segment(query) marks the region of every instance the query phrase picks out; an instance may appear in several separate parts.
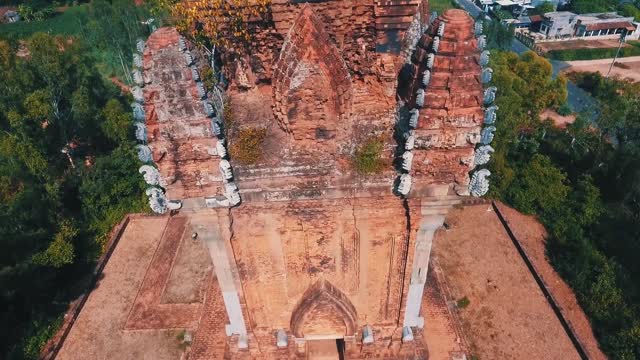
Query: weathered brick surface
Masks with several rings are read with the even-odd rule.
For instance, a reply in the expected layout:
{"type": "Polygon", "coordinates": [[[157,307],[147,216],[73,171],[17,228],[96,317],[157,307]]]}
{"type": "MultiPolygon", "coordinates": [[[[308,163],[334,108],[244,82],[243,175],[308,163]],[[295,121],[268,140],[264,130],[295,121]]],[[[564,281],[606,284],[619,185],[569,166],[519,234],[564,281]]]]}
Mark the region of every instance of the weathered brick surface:
{"type": "Polygon", "coordinates": [[[193,343],[189,353],[189,360],[207,360],[224,359],[227,346],[227,337],[225,331],[225,324],[228,323],[228,319],[218,283],[217,279],[214,275],[210,281],[205,301],[204,310],[201,316],[199,325],[195,334],[193,343]]]}
{"type": "Polygon", "coordinates": [[[151,82],[143,88],[145,98],[146,122],[149,146],[153,154],[153,158],[166,184],[165,188],[168,199],[181,199],[217,195],[222,193],[222,179],[218,168],[219,158],[211,155],[217,141],[212,135],[211,121],[206,115],[202,102],[199,100],[195,82],[178,47],[178,32],[172,28],[161,28],[149,37],[144,52],[144,75],[151,82]]]}
{"type": "Polygon", "coordinates": [[[421,109],[416,134],[416,148],[412,174],[416,176],[416,182],[455,183],[463,187],[468,185],[468,173],[473,164],[473,150],[478,140],[483,119],[482,100],[483,88],[478,76],[481,70],[478,61],[479,52],[474,34],[474,21],[464,11],[455,9],[447,11],[435,20],[429,31],[420,38],[414,62],[414,72],[416,76],[413,81],[410,102],[411,107],[415,105],[415,93],[421,85],[422,74],[426,69],[426,55],[431,47],[440,23],[445,23],[445,33],[440,39],[440,43],[431,72],[431,79],[425,94],[425,108],[421,109]]]}
{"type": "MultiPolygon", "coordinates": [[[[225,315],[215,282],[210,289],[189,358],[305,358],[306,346],[293,339],[314,336],[344,337],[348,358],[405,359],[426,358],[428,351],[417,328],[414,343],[400,342],[421,209],[421,199],[401,199],[391,192],[399,172],[393,167],[398,151],[394,134],[398,109],[397,82],[407,53],[420,32],[419,19],[426,20],[427,3],[416,0],[319,1],[303,4],[296,1],[274,0],[270,10],[270,22],[249,24],[255,31],[250,53],[234,58],[229,54],[223,55],[224,70],[230,81],[226,94],[233,117],[227,119],[231,136],[226,140],[232,148],[239,128],[264,128],[267,135],[261,146],[261,158],[254,164],[243,164],[230,158],[243,204],[217,214],[225,228],[219,235],[227,244],[234,274],[237,269],[238,293],[249,340],[249,350],[238,350],[238,335],[227,337],[224,333],[225,315]],[[363,176],[354,170],[354,152],[363,142],[374,137],[381,139],[385,166],[379,174],[363,176]],[[362,329],[366,325],[373,327],[376,341],[370,345],[362,345],[362,329]],[[275,333],[282,328],[290,338],[288,348],[277,349],[275,333]]],[[[415,186],[466,184],[482,116],[475,43],[472,19],[454,10],[437,19],[448,23],[434,69],[433,78],[418,125],[414,164],[415,186]]],[[[180,99],[194,99],[182,76],[172,72],[177,40],[173,33],[165,31],[150,41],[146,56],[154,78],[177,83],[158,90],[149,87],[149,125],[159,124],[152,146],[170,149],[156,159],[162,171],[177,180],[168,187],[175,196],[196,197],[217,189],[219,179],[213,179],[198,188],[196,172],[218,168],[202,149],[212,145],[200,134],[189,137],[191,120],[162,121],[161,106],[176,94],[180,99]]],[[[425,56],[435,29],[421,39],[414,59],[425,56]]],[[[414,93],[424,65],[420,62],[413,70],[418,76],[404,84],[414,93]]],[[[188,116],[200,130],[200,114],[188,116]]],[[[205,211],[190,216],[209,216],[205,211]]]]}
{"type": "Polygon", "coordinates": [[[187,217],[174,217],[170,218],[160,243],[135,300],[124,328],[128,330],[175,328],[195,328],[198,316],[202,310],[202,303],[180,304],[161,304],[161,297],[171,272],[171,268],[188,221],[187,217]]]}

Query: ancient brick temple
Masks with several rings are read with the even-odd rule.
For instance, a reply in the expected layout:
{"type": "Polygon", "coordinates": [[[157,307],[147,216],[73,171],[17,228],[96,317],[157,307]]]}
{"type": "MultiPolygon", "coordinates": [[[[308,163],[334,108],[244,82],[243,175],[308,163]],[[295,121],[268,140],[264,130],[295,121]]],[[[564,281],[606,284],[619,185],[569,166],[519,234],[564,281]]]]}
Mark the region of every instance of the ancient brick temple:
{"type": "Polygon", "coordinates": [[[141,170],[151,187],[148,191],[153,210],[187,217],[192,234],[208,244],[226,310],[227,356],[231,358],[319,358],[332,351],[348,359],[369,358],[405,359],[428,358],[428,350],[423,341],[421,307],[434,231],[443,224],[444,215],[452,205],[466,201],[474,162],[474,150],[481,137],[483,118],[483,73],[477,26],[465,12],[451,9],[435,19],[429,15],[427,0],[318,0],[314,1],[272,0],[268,22],[256,25],[251,51],[240,57],[223,56],[228,87],[205,89],[197,67],[207,61],[172,29],[159,29],[150,38],[144,50],[143,87],[146,133],[141,134],[140,157],[149,163],[141,170]],[[372,174],[358,173],[353,165],[356,150],[371,140],[382,142],[383,171],[372,174]],[[258,130],[265,135],[260,144],[260,160],[249,164],[234,160],[232,148],[243,130],[258,130]]]}

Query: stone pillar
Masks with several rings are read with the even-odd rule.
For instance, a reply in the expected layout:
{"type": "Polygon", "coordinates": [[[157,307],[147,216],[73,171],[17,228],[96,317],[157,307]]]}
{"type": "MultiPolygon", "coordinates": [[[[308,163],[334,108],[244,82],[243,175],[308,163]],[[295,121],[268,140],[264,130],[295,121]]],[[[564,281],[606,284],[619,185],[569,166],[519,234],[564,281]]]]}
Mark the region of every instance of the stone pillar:
{"type": "Polygon", "coordinates": [[[424,215],[421,219],[416,240],[415,252],[411,277],[407,299],[403,327],[417,327],[422,328],[424,325],[424,318],[420,316],[420,311],[425,283],[427,278],[428,267],[433,240],[435,231],[444,223],[444,215],[424,215]]]}
{"type": "Polygon", "coordinates": [[[214,266],[214,270],[222,293],[223,299],[230,323],[226,325],[226,332],[228,336],[235,335],[240,335],[243,341],[238,342],[241,348],[246,348],[247,332],[241,306],[239,292],[239,279],[237,279],[237,271],[230,247],[228,247],[224,238],[219,230],[219,224],[211,213],[206,217],[192,217],[191,223],[193,231],[198,234],[198,238],[203,240],[207,246],[211,258],[214,266]]]}

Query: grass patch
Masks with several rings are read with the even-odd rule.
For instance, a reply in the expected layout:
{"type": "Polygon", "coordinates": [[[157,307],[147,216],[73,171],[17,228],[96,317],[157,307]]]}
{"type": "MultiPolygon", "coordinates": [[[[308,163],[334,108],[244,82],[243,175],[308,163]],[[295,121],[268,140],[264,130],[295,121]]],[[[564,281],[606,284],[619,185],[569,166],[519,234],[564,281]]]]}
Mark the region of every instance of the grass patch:
{"type": "Polygon", "coordinates": [[[354,160],[355,169],[356,169],[358,173],[365,174],[369,174],[380,173],[384,166],[384,162],[381,157],[383,148],[383,140],[379,137],[373,137],[368,139],[356,149],[354,160]]]}
{"type": "Polygon", "coordinates": [[[445,10],[454,8],[458,8],[457,4],[452,0],[432,0],[430,1],[429,2],[429,11],[434,12],[432,11],[436,11],[438,14],[442,14],[445,10]]]}
{"type": "Polygon", "coordinates": [[[463,309],[469,306],[470,305],[470,301],[465,295],[464,297],[458,300],[457,300],[456,304],[457,308],[462,309],[463,309]]]}
{"type": "Polygon", "coordinates": [[[17,40],[27,38],[38,32],[71,36],[80,34],[82,31],[82,26],[81,19],[88,15],[89,7],[89,3],[76,6],[72,6],[62,13],[57,13],[50,18],[42,21],[21,22],[5,24],[0,24],[0,36],[13,40],[17,40]]]}
{"type": "Polygon", "coordinates": [[[232,159],[246,165],[254,164],[258,162],[262,159],[262,148],[267,132],[267,128],[245,128],[239,130],[230,145],[229,151],[232,159]]]}
{"type": "MultiPolygon", "coordinates": [[[[584,48],[581,49],[552,50],[546,53],[546,57],[555,60],[567,61],[582,60],[590,60],[614,58],[618,49],[616,48],[584,48]]],[[[632,46],[623,47],[620,51],[619,56],[620,57],[640,56],[640,42],[636,41],[631,41],[627,43],[632,46]]]]}

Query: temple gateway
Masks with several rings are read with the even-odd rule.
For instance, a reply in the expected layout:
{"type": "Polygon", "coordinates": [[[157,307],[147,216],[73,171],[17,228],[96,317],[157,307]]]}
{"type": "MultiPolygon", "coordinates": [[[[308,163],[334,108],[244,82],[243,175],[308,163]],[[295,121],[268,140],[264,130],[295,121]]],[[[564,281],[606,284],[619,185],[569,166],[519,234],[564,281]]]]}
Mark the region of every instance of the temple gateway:
{"type": "MultiPolygon", "coordinates": [[[[179,219],[189,235],[207,245],[220,291],[208,294],[224,304],[224,357],[233,359],[266,358],[427,359],[428,351],[421,332],[425,324],[422,307],[434,232],[442,226],[446,212],[456,204],[471,202],[488,191],[489,171],[484,168],[491,154],[495,117],[495,88],[485,89],[492,76],[481,25],[461,10],[449,10],[440,15],[430,13],[427,0],[310,1],[272,0],[267,23],[254,24],[250,53],[221,57],[224,81],[209,87],[201,78],[202,66],[208,63],[195,46],[171,28],[158,28],[140,48],[134,93],[139,157],[146,163],[139,171],[149,185],[147,193],[153,211],[179,219]],[[362,173],[353,161],[366,145],[379,150],[374,161],[381,161],[377,171],[362,173]],[[242,160],[246,136],[258,137],[258,159],[242,160]]],[[[197,345],[205,334],[196,328],[190,359],[203,358],[197,345]]],[[[209,298],[199,328],[206,326],[209,298]]]]}

